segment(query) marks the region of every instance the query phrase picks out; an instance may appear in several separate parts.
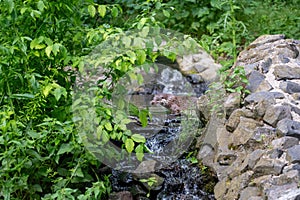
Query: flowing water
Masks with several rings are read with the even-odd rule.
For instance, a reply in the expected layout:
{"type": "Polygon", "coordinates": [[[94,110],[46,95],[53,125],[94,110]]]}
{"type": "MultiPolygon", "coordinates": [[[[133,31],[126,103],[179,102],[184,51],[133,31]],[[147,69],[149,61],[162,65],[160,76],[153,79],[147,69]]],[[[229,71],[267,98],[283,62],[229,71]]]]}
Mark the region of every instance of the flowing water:
{"type": "MultiPolygon", "coordinates": [[[[110,178],[112,185],[113,192],[130,191],[135,199],[140,199],[187,200],[199,200],[197,199],[210,200],[215,198],[212,193],[212,189],[217,180],[213,174],[197,164],[192,164],[192,162],[184,157],[188,154],[186,153],[168,165],[164,165],[154,172],[155,174],[163,179],[163,183],[156,188],[150,190],[143,184],[135,178],[133,174],[122,171],[112,170],[112,174],[110,178]]],[[[155,153],[158,157],[161,155],[168,155],[168,151],[173,151],[173,147],[166,148],[171,142],[179,138],[183,128],[182,121],[184,120],[182,115],[177,112],[182,110],[184,106],[180,105],[171,107],[162,103],[162,98],[157,98],[157,105],[150,107],[164,113],[163,115],[158,114],[153,116],[152,120],[153,126],[147,129],[128,125],[130,129],[142,134],[146,137],[146,145],[150,151],[155,153]],[[170,112],[168,114],[165,108],[169,108],[170,112]]],[[[184,96],[184,92],[188,93],[190,98],[195,98],[200,96],[207,88],[206,84],[200,83],[196,76],[184,77],[178,71],[168,68],[164,68],[157,73],[161,76],[155,78],[157,83],[145,84],[142,90],[131,92],[131,100],[135,103],[145,104],[149,105],[154,104],[153,101],[158,95],[163,94],[177,95],[184,96]],[[189,86],[193,91],[193,96],[190,95],[191,92],[189,86]]],[[[202,124],[198,123],[197,125],[193,124],[194,129],[201,128],[202,124]]],[[[185,104],[187,100],[179,100],[179,104],[185,104]]],[[[191,147],[186,150],[192,150],[191,147]]]]}

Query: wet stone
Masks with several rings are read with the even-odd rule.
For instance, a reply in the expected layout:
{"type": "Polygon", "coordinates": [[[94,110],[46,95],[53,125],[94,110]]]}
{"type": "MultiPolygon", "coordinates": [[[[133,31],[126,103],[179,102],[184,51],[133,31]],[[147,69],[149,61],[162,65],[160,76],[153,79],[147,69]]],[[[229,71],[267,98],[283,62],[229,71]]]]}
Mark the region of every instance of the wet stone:
{"type": "Polygon", "coordinates": [[[287,158],[290,163],[300,163],[300,145],[296,145],[292,147],[288,149],[287,150],[287,158]]]}
{"type": "Polygon", "coordinates": [[[264,121],[274,127],[275,127],[278,122],[279,121],[285,118],[290,119],[291,119],[291,110],[289,106],[269,106],[267,109],[263,119],[264,121]]]}
{"type": "Polygon", "coordinates": [[[283,81],[285,82],[281,82],[279,86],[280,86],[280,90],[281,89],[285,92],[289,94],[298,93],[300,92],[300,84],[295,83],[290,81],[283,81]]]}
{"type": "Polygon", "coordinates": [[[133,200],[132,194],[128,191],[122,191],[120,192],[115,192],[111,194],[110,193],[109,200],[133,200]]]}

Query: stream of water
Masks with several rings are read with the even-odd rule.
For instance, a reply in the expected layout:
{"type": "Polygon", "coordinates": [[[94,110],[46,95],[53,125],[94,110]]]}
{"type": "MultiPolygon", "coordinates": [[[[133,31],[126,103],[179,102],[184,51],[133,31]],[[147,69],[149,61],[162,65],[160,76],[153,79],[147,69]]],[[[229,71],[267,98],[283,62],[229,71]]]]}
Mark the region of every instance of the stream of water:
{"type": "MultiPolygon", "coordinates": [[[[188,100],[180,97],[187,95],[191,98],[199,97],[206,89],[206,85],[199,82],[198,79],[192,76],[188,77],[184,77],[176,70],[165,67],[159,71],[155,84],[151,79],[151,84],[144,84],[141,90],[131,92],[131,99],[136,104],[145,104],[153,109],[153,113],[155,113],[155,109],[163,114],[154,115],[151,122],[153,126],[147,129],[128,125],[133,132],[137,132],[145,136],[147,148],[157,157],[169,155],[178,146],[167,146],[172,142],[179,139],[184,128],[183,120],[191,121],[191,119],[185,119],[183,114],[178,114],[187,107],[191,107],[191,105],[183,106],[188,100]],[[172,105],[164,103],[175,97],[171,95],[180,96],[179,100],[172,100],[172,105]],[[163,94],[166,96],[157,96],[163,94]]],[[[186,149],[183,149],[179,158],[166,165],[163,165],[154,173],[164,181],[158,187],[150,190],[143,184],[134,177],[134,174],[122,171],[112,170],[112,174],[110,178],[112,185],[113,192],[128,191],[133,195],[133,199],[152,199],[175,200],[196,200],[201,199],[206,200],[210,200],[214,199],[212,192],[216,179],[211,172],[206,171],[204,167],[201,168],[197,163],[192,163],[186,156],[187,150],[192,151],[192,146],[186,149]]],[[[202,126],[201,122],[192,122],[193,129],[198,129],[202,126]]],[[[193,103],[195,107],[195,101],[189,101],[193,103]]]]}

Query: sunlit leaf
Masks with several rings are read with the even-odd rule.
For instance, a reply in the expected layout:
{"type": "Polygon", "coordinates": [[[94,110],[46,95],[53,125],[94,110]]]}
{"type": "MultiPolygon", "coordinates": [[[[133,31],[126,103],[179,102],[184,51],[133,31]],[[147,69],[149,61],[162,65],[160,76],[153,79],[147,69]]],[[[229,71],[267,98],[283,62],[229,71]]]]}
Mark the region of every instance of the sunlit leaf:
{"type": "Polygon", "coordinates": [[[146,60],[146,54],[144,50],[137,50],[136,52],[138,64],[140,64],[140,65],[144,63],[146,60]]]}
{"type": "Polygon", "coordinates": [[[130,153],[134,150],[134,141],[132,139],[128,138],[125,140],[125,146],[126,150],[130,153]]]}
{"type": "Polygon", "coordinates": [[[88,11],[91,17],[94,17],[96,13],[96,9],[93,5],[89,5],[88,7],[88,11]]]}
{"type": "Polygon", "coordinates": [[[140,143],[145,143],[146,141],[145,137],[139,134],[133,134],[131,137],[135,142],[140,143]]]}
{"type": "Polygon", "coordinates": [[[50,58],[50,55],[53,48],[52,44],[51,46],[46,47],[45,51],[46,55],[50,58]]]}
{"type": "Polygon", "coordinates": [[[113,130],[112,126],[110,122],[108,122],[103,126],[107,129],[105,130],[112,131],[113,130]]]}
{"type": "Polygon", "coordinates": [[[105,16],[106,12],[106,5],[99,5],[98,7],[98,11],[99,15],[103,18],[105,16]]]}

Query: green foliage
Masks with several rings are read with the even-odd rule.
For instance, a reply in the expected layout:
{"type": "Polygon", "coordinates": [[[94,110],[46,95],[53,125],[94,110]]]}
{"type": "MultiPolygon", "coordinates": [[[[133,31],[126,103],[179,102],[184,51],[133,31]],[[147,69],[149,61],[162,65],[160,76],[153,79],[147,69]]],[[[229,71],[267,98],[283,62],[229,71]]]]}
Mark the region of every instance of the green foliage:
{"type": "MultiPolygon", "coordinates": [[[[111,100],[117,82],[126,74],[130,80],[143,84],[142,75],[128,72],[141,65],[145,71],[150,69],[148,63],[154,62],[158,56],[164,56],[172,60],[190,50],[197,49],[198,45],[193,38],[168,32],[163,32],[161,28],[169,28],[196,37],[203,48],[213,54],[228,70],[232,65],[238,52],[256,37],[262,34],[284,33],[289,37],[299,39],[300,12],[298,8],[299,0],[280,1],[262,0],[249,1],[219,0],[202,1],[192,0],[173,0],[169,1],[153,0],[137,0],[95,1],[67,0],[63,1],[35,0],[26,1],[14,0],[3,0],[0,9],[0,160],[1,164],[0,177],[0,199],[105,199],[110,191],[109,176],[98,174],[97,170],[102,164],[84,148],[85,138],[79,135],[78,124],[83,123],[91,124],[91,128],[96,127],[98,137],[102,139],[103,144],[111,140],[118,140],[125,151],[131,153],[135,152],[138,159],[142,161],[145,150],[145,137],[127,130],[126,126],[130,121],[124,109],[124,101],[118,103],[119,113],[110,105],[104,104],[105,100],[111,100]],[[105,78],[99,81],[99,87],[89,89],[77,102],[73,102],[75,73],[79,72],[83,74],[89,68],[87,64],[94,66],[104,65],[105,78]],[[95,120],[81,121],[73,116],[75,103],[83,116],[93,116],[95,120]],[[94,113],[89,113],[82,100],[97,108],[94,113]],[[111,49],[97,49],[100,42],[111,49]],[[137,33],[125,32],[129,29],[138,29],[137,33]],[[95,98],[91,101],[89,93],[93,93],[95,98]],[[158,48],[164,40],[166,43],[164,47],[158,48]],[[89,59],[97,62],[92,64],[89,59]]],[[[246,77],[243,68],[238,67],[222,74],[227,75],[221,82],[225,84],[215,86],[220,93],[210,93],[213,100],[220,101],[226,92],[239,92],[245,96],[246,77]]],[[[132,106],[131,114],[138,117],[142,125],[146,126],[151,114],[148,110],[132,106]]]]}
{"type": "Polygon", "coordinates": [[[249,82],[246,75],[244,68],[245,67],[239,66],[237,66],[232,69],[232,71],[230,71],[224,72],[223,76],[225,77],[223,83],[227,92],[234,93],[236,92],[241,94],[242,97],[246,97],[244,96],[250,93],[250,91],[245,88],[248,84],[249,82]]]}

